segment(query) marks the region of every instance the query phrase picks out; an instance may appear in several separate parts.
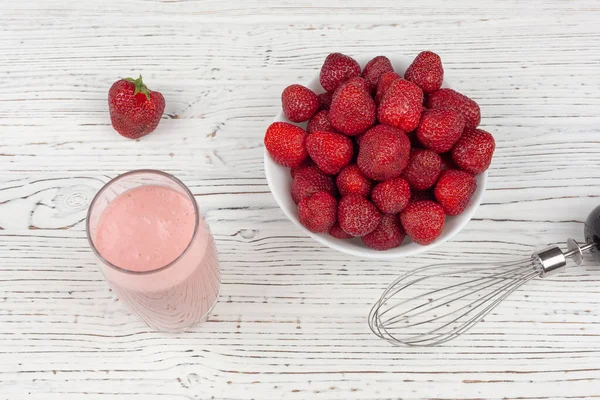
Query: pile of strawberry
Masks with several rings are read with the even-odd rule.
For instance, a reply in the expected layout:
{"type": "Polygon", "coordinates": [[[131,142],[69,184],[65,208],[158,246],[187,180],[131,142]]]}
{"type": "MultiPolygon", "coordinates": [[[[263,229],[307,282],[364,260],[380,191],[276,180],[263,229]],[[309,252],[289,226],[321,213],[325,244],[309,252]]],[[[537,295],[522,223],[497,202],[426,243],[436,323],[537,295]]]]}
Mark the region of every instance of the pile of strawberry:
{"type": "Polygon", "coordinates": [[[287,87],[282,94],[283,113],[291,121],[297,123],[308,121],[307,129],[285,122],[275,122],[267,129],[264,141],[268,152],[277,163],[290,168],[293,179],[291,195],[298,207],[299,221],[312,232],[327,233],[339,239],[360,237],[366,246],[380,251],[400,246],[407,235],[415,242],[422,245],[429,244],[441,234],[446,216],[458,215],[466,209],[477,186],[475,175],[484,172],[490,164],[495,147],[494,139],[490,133],[477,128],[480,121],[480,107],[473,100],[451,89],[442,88],[443,69],[440,57],[431,51],[421,52],[402,76],[395,72],[389,59],[383,55],[373,58],[362,71],[357,61],[346,55],[334,53],[327,56],[320,73],[320,84],[327,92],[318,95],[306,87],[296,84],[287,87]]]}

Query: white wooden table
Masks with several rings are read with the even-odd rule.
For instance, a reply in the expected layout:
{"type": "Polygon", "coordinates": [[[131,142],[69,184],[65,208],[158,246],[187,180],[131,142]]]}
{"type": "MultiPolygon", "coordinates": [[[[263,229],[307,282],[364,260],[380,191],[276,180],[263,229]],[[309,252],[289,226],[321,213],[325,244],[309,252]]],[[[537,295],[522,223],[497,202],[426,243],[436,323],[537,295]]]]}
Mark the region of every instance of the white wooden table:
{"type": "Polygon", "coordinates": [[[527,257],[533,248],[582,236],[582,221],[600,201],[600,8],[598,1],[429,1],[426,7],[401,1],[359,2],[280,1],[269,4],[255,1],[3,1],[0,6],[0,399],[81,400],[273,399],[526,398],[587,398],[600,396],[600,269],[588,257],[583,266],[520,290],[468,335],[439,348],[395,348],[371,335],[365,317],[383,288],[398,274],[427,263],[450,260],[527,257]],[[483,204],[465,230],[448,243],[422,257],[387,263],[355,259],[322,247],[295,228],[275,204],[263,175],[263,133],[278,109],[280,92],[287,84],[309,81],[330,51],[414,55],[425,48],[438,52],[455,87],[477,100],[483,109],[482,126],[494,133],[498,146],[483,204]],[[89,201],[102,184],[124,171],[147,167],[172,172],[190,186],[215,233],[223,269],[222,296],[210,321],[183,335],[153,333],[115,299],[95,265],[85,237],[84,220],[89,201]],[[115,79],[139,74],[166,98],[166,113],[157,131],[144,139],[131,142],[115,134],[108,119],[107,90],[115,79]]]}

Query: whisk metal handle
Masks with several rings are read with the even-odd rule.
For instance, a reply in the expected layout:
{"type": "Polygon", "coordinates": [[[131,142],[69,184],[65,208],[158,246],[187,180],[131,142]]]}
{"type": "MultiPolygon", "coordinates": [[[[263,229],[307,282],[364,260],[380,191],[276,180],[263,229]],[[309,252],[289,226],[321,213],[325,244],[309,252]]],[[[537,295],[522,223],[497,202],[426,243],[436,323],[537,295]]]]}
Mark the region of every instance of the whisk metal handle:
{"type": "Polygon", "coordinates": [[[557,246],[551,246],[543,250],[533,254],[533,258],[537,260],[541,266],[542,270],[540,276],[545,277],[557,274],[566,266],[566,259],[565,255],[561,249],[557,246]]]}
{"type": "Polygon", "coordinates": [[[591,249],[598,245],[595,243],[591,243],[581,246],[573,239],[567,239],[567,245],[568,249],[565,253],[557,246],[552,246],[533,254],[533,258],[538,261],[541,266],[541,277],[545,277],[554,275],[562,270],[566,265],[566,261],[570,258],[578,265],[580,265],[582,261],[582,254],[583,252],[591,249]]]}

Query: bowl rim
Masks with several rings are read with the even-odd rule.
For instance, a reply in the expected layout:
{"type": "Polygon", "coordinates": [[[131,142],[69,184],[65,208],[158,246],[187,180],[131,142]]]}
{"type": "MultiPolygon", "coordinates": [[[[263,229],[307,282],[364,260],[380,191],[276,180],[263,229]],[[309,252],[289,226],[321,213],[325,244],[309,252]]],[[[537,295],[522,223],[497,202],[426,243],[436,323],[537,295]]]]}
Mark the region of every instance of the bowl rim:
{"type": "MultiPolygon", "coordinates": [[[[274,168],[286,171],[290,180],[289,169],[276,163],[265,148],[264,153],[264,166],[265,174],[269,188],[277,204],[291,222],[311,238],[323,245],[348,255],[368,259],[393,260],[420,254],[432,250],[451,239],[464,229],[464,228],[473,217],[480,205],[487,187],[488,174],[487,170],[480,174],[476,175],[477,183],[477,189],[466,210],[458,216],[447,216],[444,229],[446,229],[448,217],[455,221],[451,231],[444,232],[430,244],[407,247],[404,243],[398,247],[392,249],[381,251],[369,248],[363,245],[350,246],[340,245],[354,239],[341,239],[335,238],[326,233],[315,233],[309,230],[300,223],[298,219],[286,206],[287,201],[283,199],[284,195],[290,196],[289,192],[274,186],[274,168]]],[[[414,58],[401,55],[388,56],[397,71],[396,63],[410,63],[414,58]]],[[[379,54],[365,54],[352,57],[360,63],[362,68],[371,59],[379,54]]],[[[294,124],[285,118],[281,109],[272,122],[284,121],[294,124]]],[[[315,86],[315,80],[322,92],[324,91],[318,82],[318,73],[306,86],[310,88],[315,86]]],[[[452,87],[445,78],[443,87],[452,87]]]]}

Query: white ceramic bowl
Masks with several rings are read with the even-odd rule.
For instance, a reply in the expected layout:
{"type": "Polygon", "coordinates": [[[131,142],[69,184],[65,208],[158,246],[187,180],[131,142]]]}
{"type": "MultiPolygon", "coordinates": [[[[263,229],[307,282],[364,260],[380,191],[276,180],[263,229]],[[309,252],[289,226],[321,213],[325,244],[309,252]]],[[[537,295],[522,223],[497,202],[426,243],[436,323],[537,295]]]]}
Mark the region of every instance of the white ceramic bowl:
{"type": "MultiPolygon", "coordinates": [[[[432,243],[424,246],[414,243],[407,237],[403,244],[396,248],[385,251],[379,251],[366,247],[359,238],[347,239],[338,239],[326,234],[316,234],[305,228],[298,220],[297,207],[291,197],[291,190],[292,180],[289,169],[276,163],[265,150],[264,160],[266,177],[270,188],[278,204],[289,219],[308,235],[318,242],[331,248],[347,254],[365,258],[378,259],[395,259],[414,255],[428,251],[445,242],[461,231],[475,213],[482,199],[485,190],[487,179],[487,171],[477,176],[477,188],[468,207],[462,214],[452,217],[447,217],[442,234],[432,243]]],[[[388,56],[396,72],[402,76],[413,59],[405,56],[388,56]]],[[[306,86],[317,93],[325,92],[319,81],[318,73],[306,86]]],[[[354,57],[362,67],[371,59],[379,54],[354,57]]],[[[291,122],[285,117],[281,111],[273,121],[280,121],[291,122]]],[[[445,78],[442,87],[451,87],[445,78]]],[[[306,123],[296,124],[306,129],[306,123]]]]}

